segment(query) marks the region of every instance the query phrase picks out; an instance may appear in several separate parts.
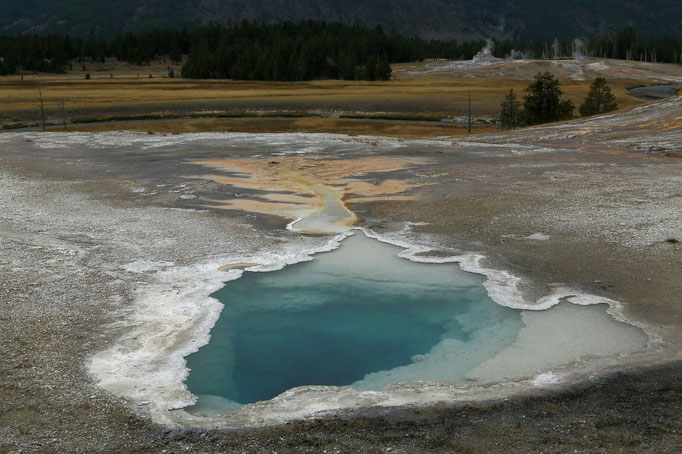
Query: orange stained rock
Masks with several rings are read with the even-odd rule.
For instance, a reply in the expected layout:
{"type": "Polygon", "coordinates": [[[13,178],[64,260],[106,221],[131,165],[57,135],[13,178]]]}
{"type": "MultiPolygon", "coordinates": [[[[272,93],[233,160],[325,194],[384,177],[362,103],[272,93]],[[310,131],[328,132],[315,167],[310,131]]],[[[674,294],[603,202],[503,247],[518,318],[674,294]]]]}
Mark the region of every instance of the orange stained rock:
{"type": "Polygon", "coordinates": [[[386,156],[371,156],[353,159],[332,159],[316,155],[305,156],[256,158],[229,158],[197,160],[193,163],[226,173],[221,175],[210,173],[196,177],[239,188],[262,191],[264,193],[223,201],[207,201],[211,206],[279,216],[292,220],[314,215],[337,203],[347,209],[337,211],[346,214],[338,219],[338,224],[349,227],[356,223],[356,217],[345,204],[383,200],[413,200],[415,196],[404,193],[421,185],[407,179],[392,178],[381,181],[375,175],[429,164],[431,159],[410,157],[386,156]]]}

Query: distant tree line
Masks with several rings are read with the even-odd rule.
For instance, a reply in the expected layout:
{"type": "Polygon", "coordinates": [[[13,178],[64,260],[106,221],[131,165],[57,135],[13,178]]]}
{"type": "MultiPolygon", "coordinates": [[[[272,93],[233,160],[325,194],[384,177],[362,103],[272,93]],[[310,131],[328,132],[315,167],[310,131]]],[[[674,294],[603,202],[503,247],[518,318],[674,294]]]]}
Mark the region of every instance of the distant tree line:
{"type": "Polygon", "coordinates": [[[323,78],[355,80],[387,80],[391,75],[390,63],[422,59],[427,55],[446,51],[435,42],[428,42],[415,38],[406,38],[396,33],[386,34],[381,27],[373,29],[341,24],[310,21],[297,23],[259,24],[244,21],[237,25],[203,27],[195,31],[188,57],[182,68],[182,76],[192,78],[226,78],[246,80],[307,80],[323,78]]]}
{"type": "Polygon", "coordinates": [[[515,39],[494,40],[493,55],[500,58],[512,56],[526,57],[540,59],[547,59],[579,56],[667,63],[682,64],[682,40],[671,36],[662,36],[658,37],[645,34],[637,35],[632,28],[626,28],[621,30],[597,35],[588,40],[575,39],[549,42],[543,41],[522,41],[515,39]]]}
{"type": "Polygon", "coordinates": [[[104,62],[105,58],[115,58],[119,60],[141,65],[149,62],[161,56],[169,56],[172,61],[180,62],[183,54],[189,53],[191,43],[190,32],[185,28],[178,30],[156,29],[138,33],[117,34],[112,40],[98,37],[92,32],[85,38],[80,37],[49,35],[25,34],[10,36],[0,36],[0,74],[4,75],[24,71],[30,71],[62,73],[69,69],[74,60],[80,63],[87,61],[104,62]]]}
{"type": "MultiPolygon", "coordinates": [[[[249,80],[308,80],[322,78],[372,80],[383,80],[390,77],[390,64],[422,60],[426,58],[470,59],[486,44],[482,41],[429,40],[404,36],[394,31],[386,32],[379,26],[375,28],[316,21],[288,22],[269,24],[244,21],[237,24],[204,26],[191,29],[156,29],[135,33],[121,33],[107,40],[92,33],[85,37],[46,35],[26,35],[0,36],[0,74],[4,75],[24,71],[61,73],[71,68],[74,62],[99,61],[110,58],[141,65],[165,55],[175,62],[180,62],[186,56],[181,76],[191,78],[227,78],[249,80]]],[[[588,41],[562,41],[546,42],[509,39],[495,41],[493,54],[498,57],[521,56],[532,58],[559,58],[578,54],[588,56],[674,63],[682,62],[682,42],[676,38],[639,36],[630,28],[618,32],[597,36],[588,41]]]]}
{"type": "Polygon", "coordinates": [[[154,29],[138,33],[119,34],[110,39],[99,38],[92,32],[86,37],[26,35],[0,36],[0,75],[12,74],[19,71],[64,72],[76,61],[80,63],[87,61],[103,62],[106,57],[141,65],[163,56],[168,56],[172,61],[180,62],[183,55],[188,55],[183,70],[183,77],[200,78],[227,78],[253,80],[309,80],[319,78],[333,78],[379,80],[390,78],[390,63],[416,61],[426,58],[470,58],[485,44],[480,41],[459,44],[455,41],[424,40],[416,37],[405,37],[394,31],[387,33],[379,26],[375,28],[315,21],[287,22],[276,24],[265,24],[243,21],[239,24],[202,26],[191,30],[154,29]]]}
{"type": "Polygon", "coordinates": [[[589,40],[568,40],[548,42],[535,41],[524,42],[513,39],[508,39],[495,41],[493,56],[503,58],[515,55],[539,59],[546,59],[570,57],[592,57],[678,64],[682,64],[682,40],[672,37],[656,37],[648,35],[637,36],[631,27],[617,32],[598,35],[589,40]]]}
{"type": "Polygon", "coordinates": [[[596,57],[655,62],[682,64],[682,40],[672,37],[655,37],[647,35],[637,36],[632,28],[627,28],[614,33],[607,33],[596,37],[588,43],[588,54],[596,57]]]}

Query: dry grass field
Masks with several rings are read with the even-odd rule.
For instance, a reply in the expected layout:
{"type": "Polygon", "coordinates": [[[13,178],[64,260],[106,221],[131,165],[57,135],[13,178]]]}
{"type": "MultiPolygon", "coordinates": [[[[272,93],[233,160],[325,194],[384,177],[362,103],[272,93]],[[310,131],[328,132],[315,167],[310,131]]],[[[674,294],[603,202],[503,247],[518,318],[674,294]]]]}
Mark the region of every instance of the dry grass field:
{"type": "MultiPolygon", "coordinates": [[[[110,64],[91,69],[92,80],[85,80],[84,70],[63,75],[25,75],[0,78],[0,125],[37,125],[40,119],[39,88],[42,92],[48,124],[61,124],[59,104],[63,100],[69,119],[76,122],[112,119],[134,121],[142,117],[157,118],[228,112],[253,115],[268,112],[268,116],[310,114],[326,118],[273,119],[257,123],[246,119],[209,119],[152,123],[125,124],[127,129],[173,132],[198,131],[285,131],[340,132],[354,134],[402,135],[407,137],[454,135],[461,133],[463,128],[439,122],[390,121],[351,119],[338,120],[339,115],[350,113],[387,113],[418,117],[426,115],[460,119],[466,114],[469,93],[471,97],[473,115],[484,120],[498,115],[500,103],[511,87],[521,93],[535,72],[554,69],[568,98],[578,106],[584,98],[592,80],[590,72],[580,69],[578,61],[571,68],[537,61],[514,65],[510,63],[485,67],[444,69],[427,62],[395,66],[393,80],[386,82],[345,81],[329,80],[302,82],[251,82],[220,80],[190,80],[166,77],[167,67],[160,63],[149,68],[110,64]],[[576,67],[585,77],[575,77],[576,67]]],[[[644,102],[628,95],[626,89],[633,86],[656,83],[655,71],[616,71],[607,65],[603,73],[618,76],[607,79],[622,109],[629,109],[644,102]]],[[[121,125],[79,126],[79,130],[121,129],[121,125]]],[[[474,132],[488,132],[492,128],[480,126],[474,132]]]]}

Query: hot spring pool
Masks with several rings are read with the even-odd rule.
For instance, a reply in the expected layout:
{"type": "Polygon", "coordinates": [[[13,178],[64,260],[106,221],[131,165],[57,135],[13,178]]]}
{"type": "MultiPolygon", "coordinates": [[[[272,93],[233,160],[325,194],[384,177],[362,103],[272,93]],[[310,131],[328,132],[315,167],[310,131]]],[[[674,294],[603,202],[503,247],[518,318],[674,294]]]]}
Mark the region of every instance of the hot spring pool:
{"type": "Polygon", "coordinates": [[[273,272],[247,272],[214,294],[225,306],[211,333],[211,341],[186,358],[190,373],[186,381],[189,391],[198,397],[196,405],[185,410],[198,416],[233,412],[247,404],[271,399],[292,388],[311,385],[349,386],[363,390],[378,390],[397,383],[428,381],[492,383],[539,375],[545,380],[554,376],[544,371],[570,364],[614,364],[627,359],[628,354],[646,349],[648,338],[642,329],[616,320],[607,312],[608,304],[593,304],[591,296],[577,296],[546,310],[518,310],[495,304],[483,287],[484,277],[462,271],[457,264],[418,264],[398,256],[402,249],[367,237],[364,233],[357,231],[332,252],[315,254],[313,261],[298,263],[273,272]]]}
{"type": "Polygon", "coordinates": [[[348,385],[364,389],[379,389],[396,382],[427,380],[464,381],[467,372],[512,343],[523,326],[520,311],[499,306],[490,299],[482,285],[483,277],[461,271],[456,264],[420,264],[398,257],[399,248],[370,239],[360,232],[343,241],[337,250],[315,255],[314,260],[289,266],[274,272],[248,272],[213,295],[226,305],[211,334],[211,341],[186,359],[191,372],[186,383],[192,393],[199,396],[220,396],[237,406],[270,399],[293,387],[308,385],[348,385]]]}

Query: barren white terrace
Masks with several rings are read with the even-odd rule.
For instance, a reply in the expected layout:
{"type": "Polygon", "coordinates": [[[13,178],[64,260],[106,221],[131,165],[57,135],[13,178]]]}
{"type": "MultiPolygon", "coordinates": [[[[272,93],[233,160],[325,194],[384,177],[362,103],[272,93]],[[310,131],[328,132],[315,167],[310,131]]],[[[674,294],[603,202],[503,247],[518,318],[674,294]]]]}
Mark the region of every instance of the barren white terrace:
{"type": "MultiPolygon", "coordinates": [[[[351,261],[375,241],[393,244],[403,251],[386,246],[387,255],[372,268],[389,269],[414,262],[440,263],[446,269],[456,262],[465,271],[483,275],[486,292],[498,305],[519,310],[524,325],[512,344],[481,362],[462,377],[447,375],[450,355],[462,346],[445,340],[411,363],[393,370],[391,379],[382,373],[366,377],[378,389],[366,390],[345,386],[308,386],[292,389],[271,400],[249,405],[234,413],[220,415],[212,408],[190,414],[183,409],[197,400],[183,385],[188,373],[184,358],[209,341],[211,328],[219,317],[223,305],[209,296],[227,282],[239,278],[244,270],[219,268],[236,263],[252,264],[247,270],[261,272],[278,270],[287,265],[313,259],[315,254],[336,249],[350,232],[330,237],[305,237],[293,232],[271,233],[252,231],[247,236],[263,239],[258,247],[246,247],[242,225],[225,223],[206,238],[234,236],[237,243],[188,263],[177,265],[152,254],[125,264],[126,273],[152,275],[147,284],[140,284],[137,300],[115,329],[122,333],[115,343],[92,358],[89,368],[101,386],[150,410],[155,421],[164,423],[230,427],[281,423],[290,419],[311,417],[319,413],[372,406],[428,405],[438,402],[492,398],[564,384],[608,368],[638,361],[651,355],[658,346],[658,337],[652,330],[624,318],[619,302],[587,294],[579,289],[561,286],[539,300],[531,300],[520,291],[520,279],[503,270],[485,268],[485,257],[475,254],[449,255],[427,239],[416,239],[408,227],[391,235],[379,235],[370,230],[363,230],[368,237],[358,250],[351,249],[344,260],[351,261]],[[415,380],[417,369],[424,379],[415,380]]],[[[315,142],[316,152],[328,145],[348,147],[348,138],[306,137],[308,144],[315,142]]],[[[101,147],[104,139],[96,135],[57,135],[55,144],[91,140],[101,147]]],[[[193,136],[169,137],[174,146],[192,146],[193,136]]],[[[200,136],[196,140],[229,141],[233,136],[200,136]]],[[[299,135],[283,137],[292,153],[299,135]]],[[[237,135],[241,147],[249,147],[249,135],[237,135]]],[[[254,148],[263,149],[263,136],[254,136],[254,148]]],[[[40,135],[42,147],[51,147],[49,136],[40,135]]],[[[182,211],[177,216],[194,218],[197,214],[182,211]]],[[[157,209],[146,216],[153,217],[167,210],[157,209]]],[[[131,141],[143,141],[141,135],[131,135],[131,141]]],[[[388,146],[406,146],[389,141],[388,146]]],[[[121,215],[112,213],[111,220],[121,215]]]]}
{"type": "MultiPolygon", "coordinates": [[[[479,355],[471,345],[468,350],[459,342],[445,339],[413,363],[388,372],[368,376],[373,388],[390,385],[386,388],[368,391],[350,387],[307,386],[288,391],[273,400],[249,405],[235,413],[220,416],[221,406],[208,399],[190,414],[179,409],[195,402],[196,398],[186,390],[183,381],[186,377],[183,357],[208,341],[208,331],[220,314],[221,304],[207,296],[221,286],[223,281],[238,278],[242,271],[218,272],[218,262],[165,272],[161,282],[140,298],[138,308],[131,321],[135,328],[110,349],[92,358],[91,369],[105,388],[151,407],[155,419],[164,423],[230,426],[276,424],[293,418],[310,417],[321,411],[330,411],[368,406],[428,405],[436,402],[498,397],[535,388],[556,385],[601,368],[624,364],[656,346],[655,335],[616,320],[621,318],[617,302],[584,294],[564,287],[537,302],[527,302],[517,289],[518,279],[502,271],[484,269],[480,264],[482,257],[473,255],[433,259],[436,263],[460,261],[464,269],[486,275],[485,285],[494,301],[504,306],[522,308],[523,327],[513,343],[466,374],[467,383],[462,383],[459,371],[452,371],[452,356],[479,355]],[[414,382],[414,376],[429,377],[428,381],[414,382]],[[447,382],[452,377],[460,378],[460,382],[447,382]]],[[[312,254],[336,248],[346,235],[340,235],[317,247],[298,253],[243,258],[251,262],[260,261],[262,265],[248,269],[260,271],[274,270],[288,263],[310,259],[312,254]]],[[[358,258],[367,246],[359,242],[344,259],[358,258]]],[[[424,251],[424,246],[408,249],[401,255],[413,258],[424,251]]],[[[372,263],[372,268],[382,270],[381,266],[395,267],[398,263],[372,263]]],[[[418,261],[429,261],[420,255],[418,261]]],[[[392,254],[395,260],[403,260],[392,254]]]]}

